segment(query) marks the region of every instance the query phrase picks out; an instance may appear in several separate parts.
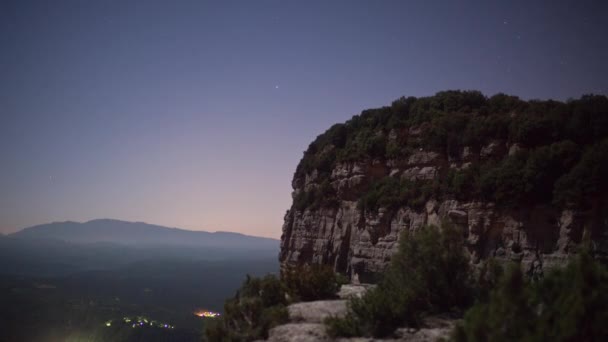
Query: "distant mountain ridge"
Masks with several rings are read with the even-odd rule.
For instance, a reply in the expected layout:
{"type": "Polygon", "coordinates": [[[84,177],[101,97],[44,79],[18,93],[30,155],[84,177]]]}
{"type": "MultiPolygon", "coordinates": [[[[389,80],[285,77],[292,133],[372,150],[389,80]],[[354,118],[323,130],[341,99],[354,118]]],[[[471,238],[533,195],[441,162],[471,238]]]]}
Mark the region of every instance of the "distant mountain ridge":
{"type": "Polygon", "coordinates": [[[56,222],[29,227],[6,236],[15,238],[26,239],[49,239],[65,241],[73,243],[115,243],[129,245],[177,245],[228,248],[267,249],[278,249],[279,240],[268,238],[245,235],[240,233],[195,231],[167,227],[139,222],[132,222],[110,219],[97,219],[82,223],[70,221],[62,222],[56,222]]]}

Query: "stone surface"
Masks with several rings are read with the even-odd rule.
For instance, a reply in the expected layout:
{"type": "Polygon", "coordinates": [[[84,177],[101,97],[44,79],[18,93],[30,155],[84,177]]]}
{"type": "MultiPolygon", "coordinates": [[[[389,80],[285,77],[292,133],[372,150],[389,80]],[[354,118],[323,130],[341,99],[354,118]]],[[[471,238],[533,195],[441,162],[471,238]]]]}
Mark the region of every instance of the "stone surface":
{"type": "Polygon", "coordinates": [[[494,141],[489,144],[483,147],[480,152],[480,156],[482,159],[493,158],[498,158],[502,157],[505,153],[506,151],[506,147],[504,142],[500,141],[494,141]]]}
{"type": "Polygon", "coordinates": [[[347,308],[347,300],[324,300],[322,301],[303,302],[289,305],[287,308],[289,313],[289,317],[292,322],[321,323],[327,318],[332,317],[342,317],[346,314],[347,308]]]}
{"type": "MultiPolygon", "coordinates": [[[[322,323],[325,318],[331,316],[342,316],[347,312],[346,300],[326,300],[322,301],[304,302],[288,305],[290,323],[272,328],[269,332],[268,342],[303,342],[324,341],[355,342],[390,341],[429,342],[448,337],[456,322],[453,318],[433,317],[425,319],[422,329],[400,328],[391,336],[385,339],[367,338],[362,337],[356,338],[341,338],[333,339],[328,336],[325,325],[322,323]]],[[[340,293],[350,296],[362,294],[374,285],[365,284],[361,285],[342,285],[340,293]]]]}
{"type": "Polygon", "coordinates": [[[307,342],[328,341],[329,339],[328,335],[326,334],[324,325],[319,323],[292,323],[283,325],[272,328],[269,332],[269,337],[267,341],[272,342],[307,342]]]}
{"type": "Polygon", "coordinates": [[[400,328],[394,333],[400,341],[409,341],[413,342],[418,341],[436,341],[440,339],[448,340],[450,334],[458,321],[458,320],[451,317],[429,317],[425,319],[423,328],[418,329],[404,328],[400,328]]]}
{"type": "Polygon", "coordinates": [[[468,213],[462,210],[449,210],[448,213],[449,218],[453,220],[455,223],[462,224],[467,224],[468,222],[468,213]]]}
{"type": "Polygon", "coordinates": [[[470,162],[475,160],[475,155],[473,152],[472,148],[467,146],[468,147],[464,147],[461,158],[464,162],[470,162]]]}
{"type": "Polygon", "coordinates": [[[510,156],[514,155],[523,150],[522,146],[520,144],[514,143],[516,144],[512,144],[509,148],[508,155],[510,156]]]}
{"type": "Polygon", "coordinates": [[[342,285],[338,293],[338,297],[342,299],[355,298],[361,298],[365,293],[369,289],[374,287],[374,285],[364,284],[349,284],[345,285],[342,285]]]}

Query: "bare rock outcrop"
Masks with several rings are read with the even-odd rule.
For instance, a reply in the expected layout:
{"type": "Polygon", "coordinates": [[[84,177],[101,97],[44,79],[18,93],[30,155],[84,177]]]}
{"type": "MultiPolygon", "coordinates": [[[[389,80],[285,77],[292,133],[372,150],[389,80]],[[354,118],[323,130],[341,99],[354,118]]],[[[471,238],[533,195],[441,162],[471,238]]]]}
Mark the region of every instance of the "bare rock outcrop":
{"type": "Polygon", "coordinates": [[[325,330],[325,326],[321,323],[290,323],[272,328],[269,332],[268,342],[307,342],[328,341],[329,337],[325,330]]]}
{"type": "Polygon", "coordinates": [[[339,292],[337,294],[339,298],[344,299],[357,298],[361,298],[369,288],[370,289],[376,286],[375,285],[367,284],[348,284],[346,285],[342,285],[339,292]]]}
{"type": "Polygon", "coordinates": [[[288,307],[289,316],[291,321],[296,322],[321,323],[327,318],[332,317],[341,317],[346,313],[347,307],[347,300],[327,300],[323,301],[302,302],[290,305],[288,307]]]}
{"type": "MultiPolygon", "coordinates": [[[[332,341],[341,342],[366,342],[381,341],[388,342],[392,341],[409,342],[429,342],[448,337],[456,322],[453,318],[435,317],[427,318],[422,328],[418,329],[408,328],[399,328],[392,336],[385,339],[367,338],[362,337],[356,338],[341,338],[333,339],[326,333],[326,327],[322,322],[329,317],[343,317],[347,312],[347,300],[342,299],[338,300],[326,300],[296,303],[288,306],[289,323],[272,328],[269,332],[268,342],[312,342],[323,341],[328,342],[332,341]]],[[[368,284],[360,285],[343,285],[339,292],[345,297],[360,296],[373,286],[368,284]]]]}

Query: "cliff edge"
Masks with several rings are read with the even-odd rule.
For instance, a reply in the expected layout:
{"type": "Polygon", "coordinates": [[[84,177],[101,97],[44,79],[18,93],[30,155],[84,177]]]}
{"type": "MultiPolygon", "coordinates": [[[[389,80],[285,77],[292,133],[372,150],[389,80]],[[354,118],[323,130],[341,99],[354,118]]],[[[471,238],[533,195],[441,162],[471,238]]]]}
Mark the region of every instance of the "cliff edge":
{"type": "Polygon", "coordinates": [[[588,239],[597,256],[603,257],[608,251],[608,211],[606,198],[608,191],[608,97],[588,95],[568,102],[546,101],[523,101],[516,97],[500,94],[489,97],[475,91],[444,91],[430,97],[398,99],[389,106],[365,111],[343,124],[336,124],[310,144],[296,170],[293,180],[293,203],[284,218],[280,257],[281,266],[312,263],[330,264],[336,271],[349,275],[353,281],[373,282],[377,274],[384,270],[397,247],[400,231],[414,231],[447,222],[460,228],[466,237],[466,247],[474,264],[490,257],[521,262],[528,275],[535,275],[562,263],[575,253],[582,240],[588,239]]]}

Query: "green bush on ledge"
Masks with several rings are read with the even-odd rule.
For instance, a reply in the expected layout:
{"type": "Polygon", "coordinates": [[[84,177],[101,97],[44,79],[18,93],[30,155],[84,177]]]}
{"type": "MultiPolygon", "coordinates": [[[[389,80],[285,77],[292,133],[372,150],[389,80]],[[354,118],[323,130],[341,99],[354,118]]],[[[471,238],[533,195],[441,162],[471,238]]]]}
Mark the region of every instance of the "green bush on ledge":
{"type": "Polygon", "coordinates": [[[462,310],[471,304],[473,296],[468,259],[464,253],[462,234],[450,225],[443,225],[441,230],[433,226],[428,226],[413,234],[404,231],[399,241],[399,250],[392,258],[389,268],[376,288],[369,291],[360,299],[352,299],[349,303],[349,310],[345,318],[331,318],[326,321],[329,334],[335,337],[339,336],[348,337],[361,336],[385,337],[391,335],[399,326],[420,326],[425,315],[462,310]]]}

